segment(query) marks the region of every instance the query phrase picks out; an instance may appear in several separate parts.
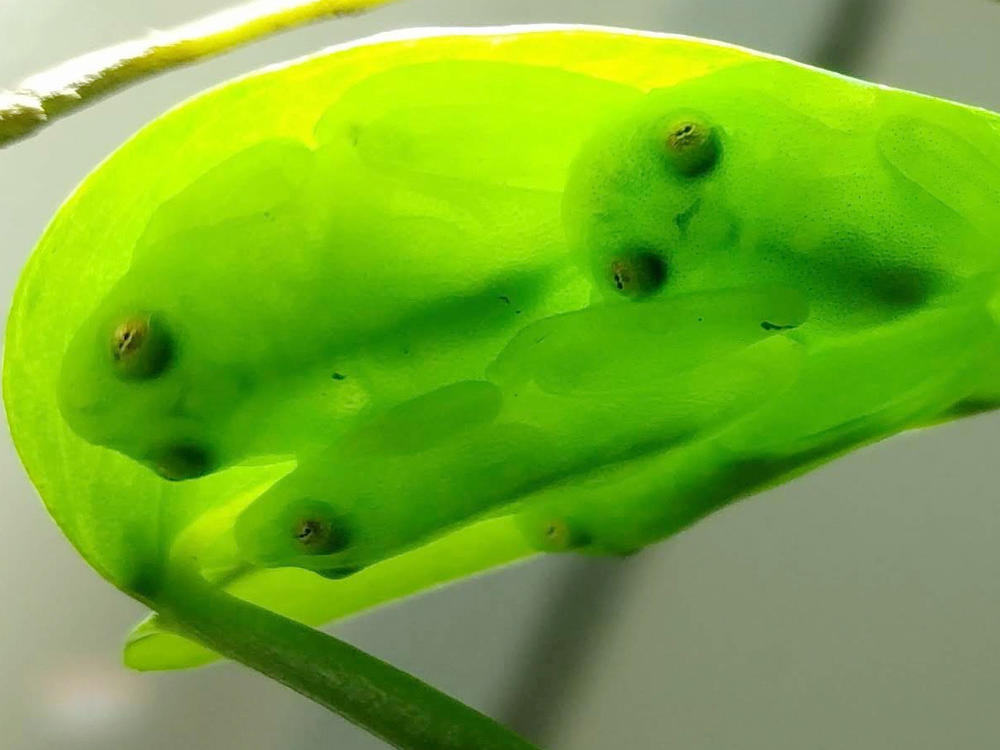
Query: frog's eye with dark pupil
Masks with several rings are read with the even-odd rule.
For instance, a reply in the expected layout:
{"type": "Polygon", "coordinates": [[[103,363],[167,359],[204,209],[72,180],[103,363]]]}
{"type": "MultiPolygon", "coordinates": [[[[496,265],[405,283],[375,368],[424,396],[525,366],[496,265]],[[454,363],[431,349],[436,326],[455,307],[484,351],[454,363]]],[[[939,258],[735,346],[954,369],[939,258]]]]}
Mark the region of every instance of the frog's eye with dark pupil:
{"type": "Polygon", "coordinates": [[[579,528],[572,522],[561,517],[546,519],[542,524],[542,534],[541,545],[543,549],[554,552],[568,551],[580,548],[590,543],[590,536],[583,529],[579,528]]]}
{"type": "Polygon", "coordinates": [[[307,546],[314,543],[317,537],[321,535],[322,529],[320,522],[312,520],[302,522],[297,528],[296,537],[299,542],[307,546]]]}
{"type": "Polygon", "coordinates": [[[113,329],[110,340],[110,357],[115,373],[121,378],[131,380],[140,380],[156,377],[167,369],[173,353],[172,339],[164,324],[155,315],[141,313],[128,316],[119,322],[113,329]]]}
{"type": "Polygon", "coordinates": [[[678,173],[687,177],[694,177],[702,174],[712,168],[718,160],[720,149],[717,133],[709,123],[696,118],[685,118],[674,122],[668,127],[665,144],[667,157],[678,173]]]}
{"type": "Polygon", "coordinates": [[[305,554],[326,555],[341,551],[349,545],[349,536],[346,530],[341,524],[315,516],[299,519],[293,526],[292,532],[295,542],[305,554]]]}
{"type": "Polygon", "coordinates": [[[657,292],[665,283],[667,275],[667,266],[663,258],[651,252],[638,252],[621,256],[611,261],[609,272],[612,284],[618,292],[628,297],[641,298],[657,292]]]}

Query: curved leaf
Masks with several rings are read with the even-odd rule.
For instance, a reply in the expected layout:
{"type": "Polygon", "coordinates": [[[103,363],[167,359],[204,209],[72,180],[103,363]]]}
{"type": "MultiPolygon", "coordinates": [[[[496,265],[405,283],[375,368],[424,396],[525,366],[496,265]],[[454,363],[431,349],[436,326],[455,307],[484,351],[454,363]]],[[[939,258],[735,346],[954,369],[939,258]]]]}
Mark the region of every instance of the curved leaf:
{"type": "MultiPolygon", "coordinates": [[[[294,139],[313,146],[315,124],[334,102],[357,81],[401,66],[447,59],[498,61],[555,68],[641,89],[664,86],[745,60],[751,53],[734,47],[675,37],[572,27],[455,33],[448,36],[388,35],[248,76],[203,94],[147,125],[89,176],[60,209],[27,264],[16,293],[7,331],[3,379],[5,404],[18,452],[49,511],[82,555],[108,580],[139,599],[154,599],[159,566],[175,553],[174,541],[205,516],[199,551],[210,550],[228,531],[225,512],[204,516],[254,495],[287,472],[287,464],[237,466],[195,481],[171,484],[122,455],[87,443],[67,428],[57,405],[56,384],[61,358],[77,326],[127,270],[136,244],[158,208],[209,170],[244,149],[272,139],[294,139]]],[[[527,551],[509,536],[487,545],[493,534],[473,528],[441,543],[450,549],[446,569],[436,569],[431,547],[407,553],[350,581],[329,581],[295,570],[234,577],[230,588],[240,595],[315,623],[522,555],[527,551]],[[395,578],[399,566],[411,571],[410,578],[395,578]]],[[[128,662],[143,668],[189,665],[206,657],[169,636],[152,636],[150,625],[130,641],[128,662]]],[[[586,121],[564,129],[566,139],[583,138],[589,127],[586,121]]],[[[551,184],[552,171],[569,167],[547,161],[543,180],[551,184]]]]}

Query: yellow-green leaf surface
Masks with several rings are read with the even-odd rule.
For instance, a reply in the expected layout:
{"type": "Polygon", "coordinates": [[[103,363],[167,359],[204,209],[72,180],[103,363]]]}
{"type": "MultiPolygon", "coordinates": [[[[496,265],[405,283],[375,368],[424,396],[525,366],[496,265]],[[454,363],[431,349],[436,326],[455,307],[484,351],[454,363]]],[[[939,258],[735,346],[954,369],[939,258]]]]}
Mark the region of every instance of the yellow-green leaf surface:
{"type": "MultiPolygon", "coordinates": [[[[214,166],[260,142],[287,137],[314,147],[319,118],[353,85],[377,73],[416,63],[450,60],[497,61],[555,68],[644,90],[667,86],[746,60],[752,53],[738,48],[679,37],[573,27],[474,30],[451,33],[397,33],[342,47],[239,79],[201,95],[150,123],[96,169],[61,208],[33,253],[17,289],[7,333],[3,379],[5,405],[17,449],[48,510],[86,560],[117,587],[144,601],[154,601],[156,583],[148,577],[166,561],[194,563],[239,596],[311,624],[320,624],[394,598],[526,556],[531,551],[512,520],[504,517],[478,522],[423,547],[383,561],[345,580],[331,580],[298,568],[249,571],[233,564],[232,520],[255,497],[293,468],[289,461],[237,465],[193,481],[169,483],[118,452],[89,444],[68,428],[57,403],[57,379],[62,358],[75,331],[130,266],[136,244],[157,209],[214,166]]],[[[160,631],[153,621],[142,624],[128,643],[127,662],[140,669],[176,668],[205,663],[212,655],[180,637],[160,631]]],[[[562,182],[572,149],[544,165],[544,182],[562,182]]]]}

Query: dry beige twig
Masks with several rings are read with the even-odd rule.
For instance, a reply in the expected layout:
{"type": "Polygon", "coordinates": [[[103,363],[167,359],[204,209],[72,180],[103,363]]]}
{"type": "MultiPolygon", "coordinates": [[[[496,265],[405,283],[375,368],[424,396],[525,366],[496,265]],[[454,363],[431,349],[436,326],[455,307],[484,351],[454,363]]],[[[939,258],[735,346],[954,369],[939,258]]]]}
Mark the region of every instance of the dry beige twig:
{"type": "Polygon", "coordinates": [[[363,12],[393,1],[391,0],[255,0],[244,5],[228,9],[169,31],[156,31],[143,38],[123,43],[70,60],[48,71],[30,77],[14,90],[0,91],[0,148],[29,135],[53,120],[128,85],[163,71],[223,52],[240,45],[279,31],[334,16],[363,12]]]}

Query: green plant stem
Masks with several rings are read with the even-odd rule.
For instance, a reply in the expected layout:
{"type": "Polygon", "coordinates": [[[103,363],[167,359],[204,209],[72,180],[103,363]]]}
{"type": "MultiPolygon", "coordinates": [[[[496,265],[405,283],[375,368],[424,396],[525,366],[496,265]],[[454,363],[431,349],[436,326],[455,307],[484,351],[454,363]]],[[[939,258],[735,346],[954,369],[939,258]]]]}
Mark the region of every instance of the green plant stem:
{"type": "Polygon", "coordinates": [[[282,30],[331,17],[362,12],[385,4],[393,0],[255,0],[168,31],[156,31],[145,38],[123,43],[70,60],[48,71],[32,76],[15,89],[0,92],[0,148],[27,136],[53,120],[123,87],[161,72],[211,56],[282,30]]]}
{"type": "Polygon", "coordinates": [[[164,626],[196,640],[225,656],[240,662],[280,682],[378,736],[395,747],[414,750],[529,750],[533,746],[487,717],[404,672],[340,640],[239,599],[213,587],[198,576],[190,575],[170,581],[158,599],[164,626]]]}

